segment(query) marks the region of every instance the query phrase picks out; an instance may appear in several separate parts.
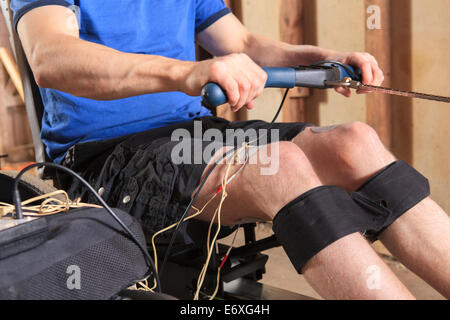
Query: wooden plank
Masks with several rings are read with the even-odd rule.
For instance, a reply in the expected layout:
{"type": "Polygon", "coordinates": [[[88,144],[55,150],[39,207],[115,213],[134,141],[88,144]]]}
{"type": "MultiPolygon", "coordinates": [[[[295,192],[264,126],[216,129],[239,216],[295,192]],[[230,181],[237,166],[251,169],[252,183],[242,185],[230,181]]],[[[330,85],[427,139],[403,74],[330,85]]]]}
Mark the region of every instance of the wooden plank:
{"type": "MultiPolygon", "coordinates": [[[[410,0],[396,0],[391,2],[391,18],[393,29],[391,41],[392,59],[392,70],[391,81],[394,88],[411,91],[413,88],[412,81],[413,77],[412,54],[412,4],[410,0]]],[[[392,123],[396,125],[392,125],[392,151],[395,156],[412,164],[413,160],[413,99],[406,99],[402,97],[393,96],[392,99],[392,123]]]]}
{"type": "Polygon", "coordinates": [[[0,47],[0,60],[4,66],[8,73],[17,91],[23,102],[25,101],[24,96],[24,91],[22,82],[18,68],[15,62],[10,54],[6,48],[2,47],[0,47]]]}
{"type": "MultiPolygon", "coordinates": [[[[371,20],[367,21],[365,39],[366,51],[370,53],[377,58],[379,64],[385,75],[385,80],[382,86],[390,87],[392,83],[391,78],[391,34],[390,11],[390,0],[365,0],[366,18],[371,20]],[[375,20],[372,19],[379,19],[379,26],[375,20]]],[[[385,94],[374,93],[366,95],[366,122],[370,125],[377,131],[380,138],[387,148],[390,149],[392,144],[392,97],[385,94]]]]}
{"type": "MultiPolygon", "coordinates": [[[[226,105],[218,107],[216,110],[218,118],[219,117],[221,117],[226,119],[230,121],[243,120],[247,118],[245,109],[238,112],[233,112],[227,103],[226,105]]],[[[241,4],[240,0],[225,0],[225,4],[231,9],[233,13],[237,18],[241,20],[242,16],[241,11],[241,4]]]]}
{"type": "MultiPolygon", "coordinates": [[[[318,9],[317,7],[318,5],[316,1],[303,1],[302,5],[303,15],[303,19],[302,23],[305,31],[303,35],[303,44],[314,45],[318,46],[318,9]]],[[[327,100],[327,91],[318,89],[311,89],[309,97],[305,98],[305,122],[312,123],[317,125],[321,125],[320,116],[320,108],[321,104],[327,100]]]]}
{"type": "MultiPolygon", "coordinates": [[[[248,113],[246,108],[242,108],[238,112],[234,113],[228,105],[226,107],[222,107],[219,111],[224,113],[224,117],[232,121],[241,120],[247,120],[248,118],[248,113]]],[[[240,0],[224,0],[227,5],[232,11],[235,16],[242,22],[242,1],[240,0]]]]}
{"type": "MultiPolygon", "coordinates": [[[[2,120],[5,118],[4,113],[3,107],[5,103],[4,100],[4,96],[6,95],[4,91],[4,85],[7,81],[6,77],[7,77],[5,70],[2,68],[0,68],[0,115],[1,113],[0,120],[0,154],[5,154],[4,145],[4,135],[5,127],[2,120]]],[[[4,21],[4,16],[0,13],[0,47],[4,47],[9,45],[9,35],[8,30],[4,21]]]]}
{"type": "Polygon", "coordinates": [[[0,152],[9,154],[8,162],[25,162],[34,160],[33,149],[29,147],[32,142],[32,139],[26,112],[22,98],[16,92],[16,86],[20,88],[22,84],[17,67],[12,57],[8,30],[5,25],[4,16],[0,14],[0,47],[5,48],[2,52],[2,58],[0,64],[0,152]],[[24,148],[18,147],[24,145],[29,146],[24,148]],[[6,60],[5,68],[2,66],[6,60]],[[10,81],[10,79],[16,82],[10,81]]]}
{"type": "MultiPolygon", "coordinates": [[[[280,2],[280,39],[285,42],[292,44],[302,44],[304,40],[303,33],[303,0],[285,0],[280,2]]],[[[291,88],[287,101],[283,109],[283,122],[290,122],[305,121],[305,102],[304,97],[310,96],[309,90],[305,88],[291,88]]]]}
{"type": "Polygon", "coordinates": [[[240,0],[225,0],[226,5],[231,9],[233,13],[238,19],[242,21],[242,1],[240,0]]]}
{"type": "Polygon", "coordinates": [[[35,144],[29,143],[28,144],[18,145],[12,147],[7,150],[9,151],[7,152],[12,153],[26,149],[33,149],[35,144]]]}

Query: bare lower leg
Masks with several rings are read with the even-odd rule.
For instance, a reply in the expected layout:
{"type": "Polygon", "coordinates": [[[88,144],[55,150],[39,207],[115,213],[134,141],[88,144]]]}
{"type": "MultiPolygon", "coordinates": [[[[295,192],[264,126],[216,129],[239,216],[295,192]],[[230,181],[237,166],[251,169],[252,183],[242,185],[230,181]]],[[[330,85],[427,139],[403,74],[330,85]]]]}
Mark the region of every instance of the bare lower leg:
{"type": "Polygon", "coordinates": [[[303,269],[304,275],[307,280],[316,291],[323,297],[327,299],[381,299],[385,300],[400,299],[404,300],[409,299],[415,299],[409,291],[396,277],[390,269],[373,250],[364,238],[359,234],[351,234],[335,242],[324,249],[311,259],[303,269]]]}
{"type": "MultiPolygon", "coordinates": [[[[309,129],[295,138],[294,142],[301,147],[317,172],[323,173],[319,176],[325,184],[336,184],[349,191],[353,191],[372,175],[396,159],[383,147],[373,131],[361,124],[348,124],[343,126],[316,131],[309,129]],[[359,129],[360,134],[356,134],[359,129]]],[[[447,214],[432,200],[428,198],[423,201],[406,213],[390,226],[382,235],[380,239],[391,252],[396,257],[409,268],[448,298],[450,297],[450,220],[447,214]]]]}
{"type": "Polygon", "coordinates": [[[423,201],[407,212],[389,227],[380,237],[380,239],[390,252],[400,260],[406,266],[426,281],[448,299],[450,299],[450,218],[432,199],[428,198],[423,201]]]}

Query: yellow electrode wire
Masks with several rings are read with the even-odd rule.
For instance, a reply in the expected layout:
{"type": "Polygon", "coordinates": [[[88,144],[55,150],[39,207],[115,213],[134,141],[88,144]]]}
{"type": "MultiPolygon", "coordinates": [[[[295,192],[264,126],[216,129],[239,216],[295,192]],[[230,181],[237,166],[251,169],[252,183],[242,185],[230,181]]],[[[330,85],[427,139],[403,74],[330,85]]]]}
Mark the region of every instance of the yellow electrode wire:
{"type": "MultiPolygon", "coordinates": [[[[153,235],[151,240],[154,258],[155,269],[156,271],[154,272],[158,272],[158,267],[157,252],[155,242],[155,238],[159,235],[175,227],[176,227],[179,222],[177,222],[157,232],[153,235]]],[[[183,222],[191,219],[200,215],[209,204],[216,196],[218,194],[214,194],[203,207],[201,210],[198,209],[194,207],[191,208],[198,211],[196,213],[190,216],[186,217],[183,221],[183,222]]],[[[150,290],[154,290],[156,287],[156,281],[154,278],[154,284],[150,289],[147,284],[147,280],[146,280],[141,283],[140,283],[145,289],[150,290]]]]}
{"type": "MultiPolygon", "coordinates": [[[[220,232],[221,226],[221,212],[223,203],[227,196],[226,190],[228,178],[233,162],[230,162],[227,166],[225,174],[222,180],[222,196],[219,204],[210,223],[208,231],[207,242],[207,246],[208,252],[207,259],[200,273],[197,283],[197,289],[193,300],[198,300],[200,291],[205,277],[212,253],[214,245],[220,232]],[[217,230],[210,245],[210,238],[212,226],[216,217],[217,215],[217,230]]],[[[233,156],[236,161],[237,156],[242,149],[248,148],[248,145],[244,143],[242,147],[235,152],[233,156]]],[[[215,292],[210,298],[210,300],[214,299],[215,295],[217,292],[217,287],[215,292]]],[[[217,284],[220,276],[220,272],[218,272],[217,279],[217,284]]]]}
{"type": "MultiPolygon", "coordinates": [[[[24,210],[24,216],[46,216],[68,211],[73,208],[90,207],[94,207],[101,208],[101,206],[92,204],[84,203],[80,202],[80,199],[76,199],[75,201],[70,200],[68,194],[63,190],[56,190],[56,191],[46,194],[31,198],[21,202],[21,206],[24,210]],[[40,205],[29,206],[29,204],[36,202],[45,199],[40,205]],[[64,195],[65,201],[55,198],[56,195],[64,195]]],[[[15,206],[11,204],[0,202],[0,217],[1,217],[14,212],[15,206]]]]}
{"type": "MultiPolygon", "coordinates": [[[[216,296],[219,288],[219,285],[220,277],[222,263],[217,270],[216,282],[216,286],[214,291],[212,295],[210,296],[209,300],[213,300],[216,296]]],[[[234,236],[230,245],[223,259],[227,259],[232,249],[236,239],[240,226],[239,224],[238,226],[235,232],[234,231],[234,236]]]]}
{"type": "MultiPolygon", "coordinates": [[[[158,265],[157,252],[155,244],[155,238],[161,234],[175,227],[179,224],[179,221],[155,233],[152,237],[152,247],[154,255],[155,267],[157,273],[158,271],[158,265]]],[[[226,175],[222,180],[221,186],[222,197],[218,208],[221,208],[223,201],[226,197],[224,197],[227,182],[229,183],[228,177],[231,166],[234,163],[232,162],[227,165],[226,175]]],[[[192,208],[198,212],[184,219],[183,222],[199,216],[204,210],[215,198],[218,193],[215,193],[200,210],[193,206],[192,208]]],[[[217,214],[217,208],[209,226],[207,246],[208,250],[208,261],[207,259],[206,268],[209,263],[210,258],[211,254],[210,246],[209,242],[212,223],[214,221],[217,214]]],[[[156,281],[154,280],[154,285],[150,288],[148,285],[147,279],[139,283],[142,287],[141,289],[145,290],[152,291],[156,288],[156,281]]],[[[244,143],[240,149],[236,150],[233,154],[228,156],[230,158],[232,157],[236,159],[237,155],[244,149],[249,148],[248,144],[244,143]]],[[[220,230],[219,226],[218,233],[220,230]]],[[[215,242],[216,236],[213,243],[215,242]]],[[[202,275],[202,271],[200,275],[202,275]]],[[[220,220],[219,223],[220,226],[220,220]]],[[[199,291],[199,289],[196,290],[199,291]]],[[[195,295],[198,296],[198,294],[195,295]]]]}
{"type": "Polygon", "coordinates": [[[200,273],[197,283],[197,289],[193,300],[199,300],[199,293],[205,277],[210,260],[212,253],[213,246],[216,240],[221,228],[221,212],[222,206],[224,201],[227,196],[226,189],[226,183],[224,183],[224,179],[226,181],[228,177],[229,172],[231,168],[231,163],[227,165],[227,169],[223,180],[222,181],[222,196],[218,207],[215,211],[213,218],[211,220],[210,225],[208,230],[207,245],[207,249],[208,253],[207,255],[207,259],[200,273]],[[212,226],[217,216],[217,229],[212,242],[209,243],[211,232],[212,226]]]}

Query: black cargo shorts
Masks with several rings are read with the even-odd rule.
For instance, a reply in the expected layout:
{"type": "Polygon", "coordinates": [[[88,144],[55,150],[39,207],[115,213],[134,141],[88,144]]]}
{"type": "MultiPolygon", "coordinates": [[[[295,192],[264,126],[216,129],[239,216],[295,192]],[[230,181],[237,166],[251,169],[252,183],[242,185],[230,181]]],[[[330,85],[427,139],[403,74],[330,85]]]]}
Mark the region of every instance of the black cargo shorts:
{"type": "MultiPolygon", "coordinates": [[[[186,209],[207,165],[204,161],[200,163],[173,163],[172,158],[172,150],[181,142],[173,139],[172,134],[178,129],[183,129],[188,132],[197,140],[198,128],[201,128],[202,135],[207,129],[216,129],[223,133],[224,145],[228,134],[240,129],[246,132],[250,129],[254,132],[266,134],[267,129],[277,129],[277,136],[267,135],[262,141],[269,143],[277,141],[289,141],[310,125],[303,123],[270,123],[258,120],[252,121],[240,121],[230,122],[222,118],[210,116],[198,118],[188,122],[180,123],[108,140],[83,143],[75,145],[68,151],[62,164],[83,176],[98,192],[110,206],[121,209],[129,213],[140,221],[146,235],[151,237],[154,233],[178,221],[186,209]]],[[[57,187],[67,190],[72,199],[81,197],[83,201],[91,203],[98,202],[79,181],[63,173],[56,173],[56,181],[57,187]]],[[[212,142],[203,140],[200,142],[202,150],[212,142]]]]}

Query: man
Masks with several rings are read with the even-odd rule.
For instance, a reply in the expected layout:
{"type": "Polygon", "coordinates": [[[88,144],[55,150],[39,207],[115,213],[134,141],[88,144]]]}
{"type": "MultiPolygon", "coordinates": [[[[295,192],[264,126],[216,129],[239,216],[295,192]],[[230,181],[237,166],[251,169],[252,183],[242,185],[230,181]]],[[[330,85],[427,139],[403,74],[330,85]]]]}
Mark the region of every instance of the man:
{"type": "MultiPolygon", "coordinates": [[[[446,296],[450,298],[450,221],[446,213],[430,198],[427,180],[404,162],[397,161],[384,147],[373,130],[365,124],[356,122],[328,128],[316,128],[302,123],[270,125],[261,121],[231,123],[211,116],[210,111],[201,106],[199,96],[205,83],[215,82],[224,88],[233,111],[254,106],[253,101],[263,92],[266,76],[260,66],[287,66],[306,65],[325,60],[336,60],[361,68],[364,83],[380,85],[384,77],[374,57],[366,53],[338,52],[311,46],[294,46],[249,33],[220,0],[111,0],[107,1],[13,0],[14,22],[45,105],[42,135],[49,156],[83,174],[110,204],[128,211],[142,222],[145,231],[151,234],[179,220],[197,187],[213,162],[194,164],[174,162],[171,153],[178,143],[170,138],[176,128],[194,132],[194,119],[201,121],[203,133],[208,129],[276,129],[280,138],[270,141],[278,150],[278,170],[273,175],[261,175],[262,161],[249,165],[235,164],[230,170],[238,175],[226,187],[228,196],[223,204],[221,223],[232,225],[247,217],[273,222],[276,235],[295,267],[325,299],[412,299],[412,295],[371,248],[367,240],[380,239],[399,260],[446,296]],[[216,58],[195,63],[195,42],[213,54],[216,58]],[[372,269],[376,271],[380,282],[376,287],[367,284],[372,269]]],[[[220,187],[227,165],[219,164],[207,179],[194,205],[200,209],[220,187]]],[[[214,217],[218,201],[209,204],[198,218],[209,221],[214,217]]],[[[85,194],[75,182],[65,182],[74,194],[85,194]]],[[[349,89],[337,88],[342,95],[350,96],[349,89]]],[[[214,155],[216,159],[230,147],[224,147],[214,155]]],[[[201,141],[203,149],[207,147],[207,141],[201,141]]]]}

